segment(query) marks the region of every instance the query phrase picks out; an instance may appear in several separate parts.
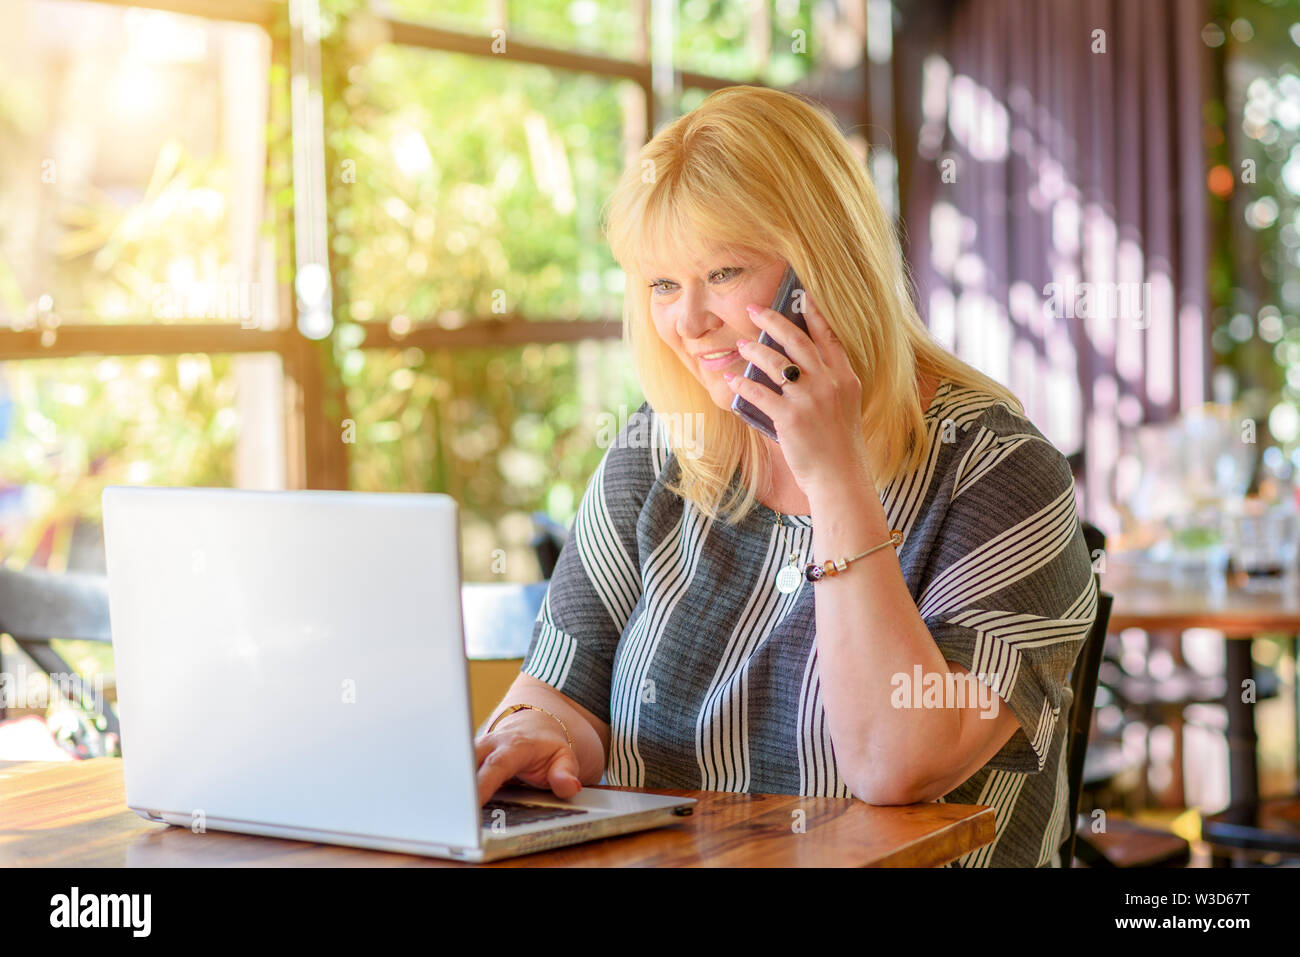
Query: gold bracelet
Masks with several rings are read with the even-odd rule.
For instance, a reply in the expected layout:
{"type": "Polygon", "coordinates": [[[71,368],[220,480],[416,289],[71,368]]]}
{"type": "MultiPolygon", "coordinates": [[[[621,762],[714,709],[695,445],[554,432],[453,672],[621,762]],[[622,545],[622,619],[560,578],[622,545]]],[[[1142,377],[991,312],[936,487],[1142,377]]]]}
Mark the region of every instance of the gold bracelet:
{"type": "Polygon", "coordinates": [[[555,714],[535,705],[523,703],[509,706],[496,717],[488,728],[485,734],[489,734],[501,719],[518,711],[527,709],[536,710],[548,715],[559,723],[564,731],[570,747],[576,755],[576,749],[571,735],[565,723],[555,714]]]}
{"type": "Polygon", "coordinates": [[[858,555],[837,560],[827,560],[824,564],[808,563],[805,568],[805,578],[810,582],[815,583],[825,577],[834,576],[846,570],[849,564],[854,561],[892,544],[896,549],[901,546],[903,536],[901,531],[896,529],[891,531],[889,540],[866,550],[858,555]]]}

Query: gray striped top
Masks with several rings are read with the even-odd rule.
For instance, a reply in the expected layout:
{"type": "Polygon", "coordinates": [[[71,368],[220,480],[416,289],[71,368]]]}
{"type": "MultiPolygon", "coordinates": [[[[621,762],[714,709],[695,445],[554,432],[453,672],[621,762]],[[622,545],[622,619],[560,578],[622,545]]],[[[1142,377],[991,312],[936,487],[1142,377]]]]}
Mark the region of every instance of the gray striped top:
{"type": "MultiPolygon", "coordinates": [[[[801,567],[817,554],[811,516],[783,515],[761,505],[736,527],[711,519],[663,485],[678,466],[662,424],[644,402],[606,452],[581,501],[570,538],[561,550],[522,671],[550,684],[612,726],[605,784],[851,797],[837,767],[820,691],[815,638],[814,586],[806,582],[789,595],[775,588],[776,574],[794,551],[801,567]]],[[[960,858],[956,866],[1056,866],[1066,823],[1067,787],[1064,740],[1071,695],[1066,678],[1095,616],[1097,596],[1090,558],[1076,513],[1073,477],[1067,461],[1034,425],[993,395],[944,381],[925,412],[929,453],[920,468],[893,481],[880,497],[890,524],[905,535],[896,555],[917,608],[945,658],[983,676],[1014,714],[1021,728],[990,762],[941,800],[995,807],[995,842],[960,858]]]]}

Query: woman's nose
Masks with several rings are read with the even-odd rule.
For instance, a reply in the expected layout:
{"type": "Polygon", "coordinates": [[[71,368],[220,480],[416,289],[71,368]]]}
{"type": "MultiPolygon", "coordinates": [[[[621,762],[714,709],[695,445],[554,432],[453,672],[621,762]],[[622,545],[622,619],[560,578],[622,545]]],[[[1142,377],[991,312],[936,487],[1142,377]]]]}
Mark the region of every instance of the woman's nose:
{"type": "Polygon", "coordinates": [[[712,312],[710,298],[705,294],[693,292],[684,292],[678,304],[680,310],[677,317],[677,332],[683,340],[692,340],[701,338],[711,330],[721,325],[721,320],[712,312]]]}

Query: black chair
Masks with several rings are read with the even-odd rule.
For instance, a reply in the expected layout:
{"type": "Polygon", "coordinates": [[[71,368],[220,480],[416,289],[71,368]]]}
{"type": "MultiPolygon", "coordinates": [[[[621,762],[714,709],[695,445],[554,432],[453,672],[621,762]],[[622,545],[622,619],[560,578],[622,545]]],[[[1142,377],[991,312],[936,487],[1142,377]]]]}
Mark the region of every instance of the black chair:
{"type": "MultiPolygon", "coordinates": [[[[22,650],[48,675],[74,674],[74,670],[49,643],[56,639],[79,640],[111,643],[107,581],[104,576],[80,573],[53,573],[38,569],[16,570],[0,567],[0,633],[8,633],[22,650]]],[[[119,721],[111,708],[104,702],[102,713],[105,723],[103,730],[120,737],[119,721]]],[[[51,688],[66,694],[71,703],[78,705],[65,682],[51,682],[51,688]]],[[[0,700],[0,718],[4,717],[3,704],[0,700]]]]}
{"type": "Polygon", "coordinates": [[[1067,740],[1067,757],[1069,800],[1068,813],[1069,833],[1061,848],[1062,866],[1070,866],[1075,854],[1078,814],[1084,765],[1091,725],[1099,670],[1113,598],[1109,593],[1099,592],[1096,618],[1077,659],[1070,678],[1073,700],[1069,720],[1067,740]]]}
{"type": "MultiPolygon", "coordinates": [[[[1071,866],[1075,859],[1091,867],[1104,868],[1133,867],[1182,867],[1190,861],[1190,844],[1176,835],[1121,820],[1108,820],[1106,832],[1100,834],[1078,835],[1078,821],[1085,760],[1113,596],[1099,590],[1097,618],[1076,664],[1071,679],[1074,701],[1071,715],[1068,759],[1071,832],[1061,851],[1063,866],[1071,866]]],[[[1105,551],[1105,534],[1096,526],[1083,521],[1082,525],[1090,556],[1105,551]]]]}
{"type": "Polygon", "coordinates": [[[549,585],[549,580],[524,584],[503,582],[463,583],[461,591],[467,655],[471,660],[517,659],[525,657],[530,644],[536,620],[549,585]]]}
{"type": "Polygon", "coordinates": [[[1211,846],[1212,864],[1217,867],[1227,866],[1240,860],[1244,863],[1262,862],[1270,856],[1278,856],[1281,862],[1294,866],[1300,859],[1300,794],[1284,797],[1233,804],[1218,813],[1205,816],[1202,822],[1202,839],[1211,846]]]}
{"type": "Polygon", "coordinates": [[[569,532],[567,528],[543,512],[537,511],[532,514],[536,532],[530,543],[535,550],[543,579],[551,578],[561,550],[567,539],[569,532]]]}

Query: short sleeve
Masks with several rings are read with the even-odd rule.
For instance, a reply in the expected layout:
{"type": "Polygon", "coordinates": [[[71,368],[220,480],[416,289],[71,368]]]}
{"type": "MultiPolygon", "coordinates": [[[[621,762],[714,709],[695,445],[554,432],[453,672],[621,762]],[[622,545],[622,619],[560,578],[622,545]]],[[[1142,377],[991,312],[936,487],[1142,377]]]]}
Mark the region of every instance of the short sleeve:
{"type": "Polygon", "coordinates": [[[1074,481],[1067,459],[1026,419],[1000,403],[991,406],[969,429],[955,451],[955,466],[938,492],[947,500],[928,580],[917,603],[920,614],[945,659],[960,664],[996,693],[1014,714],[1020,729],[988,764],[995,770],[1038,773],[1044,766],[1062,712],[1071,704],[1068,676],[1093,623],[1097,607],[1097,588],[1087,547],[1076,511],[1074,481]]]}
{"type": "Polygon", "coordinates": [[[638,550],[637,526],[641,511],[664,458],[664,440],[648,403],[643,403],[617,432],[583,494],[570,534],[558,557],[535,627],[522,672],[551,685],[607,723],[610,718],[611,675],[616,648],[642,592],[638,550]]]}

